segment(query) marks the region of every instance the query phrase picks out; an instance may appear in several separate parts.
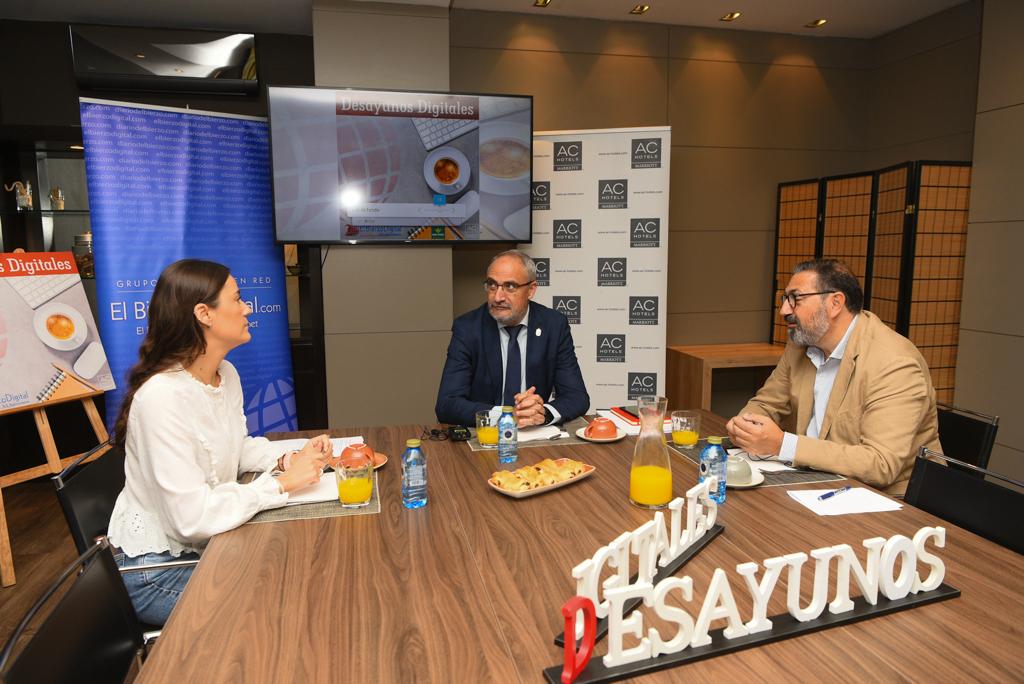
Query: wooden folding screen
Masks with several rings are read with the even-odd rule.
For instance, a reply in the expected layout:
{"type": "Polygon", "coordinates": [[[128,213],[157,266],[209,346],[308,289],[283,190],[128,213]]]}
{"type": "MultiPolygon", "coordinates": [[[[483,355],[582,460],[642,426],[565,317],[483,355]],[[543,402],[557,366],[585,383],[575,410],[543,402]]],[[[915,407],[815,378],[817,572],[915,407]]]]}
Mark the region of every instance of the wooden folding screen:
{"type": "MultiPolygon", "coordinates": [[[[789,277],[796,264],[815,257],[818,220],[817,210],[819,183],[815,181],[780,184],[778,191],[777,229],[774,284],[772,310],[775,314],[789,277]]],[[[787,329],[776,314],[773,318],[772,341],[783,345],[787,338],[787,329]]]]}

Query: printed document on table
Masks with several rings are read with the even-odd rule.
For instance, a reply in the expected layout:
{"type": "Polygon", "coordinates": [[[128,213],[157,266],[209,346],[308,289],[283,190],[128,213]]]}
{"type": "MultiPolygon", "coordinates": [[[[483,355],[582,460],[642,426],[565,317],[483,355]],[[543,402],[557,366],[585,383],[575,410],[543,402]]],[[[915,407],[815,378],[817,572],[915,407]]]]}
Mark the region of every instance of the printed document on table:
{"type": "Polygon", "coordinates": [[[901,509],[903,505],[896,501],[862,487],[856,487],[847,491],[840,493],[822,501],[817,497],[834,490],[830,489],[820,489],[788,490],[788,495],[804,506],[821,516],[827,516],[851,514],[895,511],[901,509]]]}
{"type": "MultiPolygon", "coordinates": [[[[309,439],[301,438],[297,439],[273,440],[272,444],[279,449],[282,454],[301,449],[309,439]]],[[[334,457],[340,456],[341,452],[349,445],[354,444],[363,443],[363,436],[354,436],[356,437],[336,438],[331,438],[333,450],[334,457]]]]}
{"type": "Polygon", "coordinates": [[[550,439],[561,433],[561,428],[553,425],[547,426],[532,426],[518,429],[518,442],[523,443],[540,440],[550,439]]]}
{"type": "Polygon", "coordinates": [[[320,483],[289,494],[287,506],[302,504],[315,503],[331,501],[337,501],[339,495],[335,473],[332,471],[321,474],[320,483]]]}

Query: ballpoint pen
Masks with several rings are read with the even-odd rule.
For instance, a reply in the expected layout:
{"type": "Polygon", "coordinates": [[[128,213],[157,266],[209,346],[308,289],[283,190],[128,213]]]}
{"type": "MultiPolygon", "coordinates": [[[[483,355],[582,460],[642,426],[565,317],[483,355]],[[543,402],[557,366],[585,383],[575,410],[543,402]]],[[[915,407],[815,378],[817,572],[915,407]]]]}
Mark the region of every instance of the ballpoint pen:
{"type": "Polygon", "coordinates": [[[834,496],[847,491],[851,489],[851,486],[844,486],[844,487],[824,493],[818,497],[819,502],[820,501],[826,500],[834,496]]]}

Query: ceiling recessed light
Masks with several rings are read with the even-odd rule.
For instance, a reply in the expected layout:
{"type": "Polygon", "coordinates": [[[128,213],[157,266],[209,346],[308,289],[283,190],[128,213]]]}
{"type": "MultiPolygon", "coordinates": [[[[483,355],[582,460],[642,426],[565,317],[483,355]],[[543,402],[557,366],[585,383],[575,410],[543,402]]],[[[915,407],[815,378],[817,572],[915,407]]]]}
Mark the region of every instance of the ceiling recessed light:
{"type": "Polygon", "coordinates": [[[534,1],[534,5],[535,7],[539,7],[541,8],[546,7],[550,4],[551,0],[536,0],[534,1]]]}
{"type": "Polygon", "coordinates": [[[805,24],[805,28],[817,28],[827,23],[827,19],[820,18],[805,24]]]}
{"type": "Polygon", "coordinates": [[[82,151],[84,150],[84,146],[79,144],[68,145],[68,150],[82,151]]]}
{"type": "Polygon", "coordinates": [[[185,73],[183,69],[179,68],[173,68],[174,72],[179,74],[183,74],[185,73]]]}
{"type": "Polygon", "coordinates": [[[721,17],[719,21],[730,22],[735,20],[741,16],[741,12],[737,11],[733,11],[721,17]]]}
{"type": "Polygon", "coordinates": [[[635,15],[641,15],[645,13],[651,9],[651,6],[647,4],[637,4],[628,12],[635,15]]]}
{"type": "Polygon", "coordinates": [[[140,52],[134,54],[134,56],[139,59],[145,59],[146,57],[146,55],[144,53],[140,52]]]}

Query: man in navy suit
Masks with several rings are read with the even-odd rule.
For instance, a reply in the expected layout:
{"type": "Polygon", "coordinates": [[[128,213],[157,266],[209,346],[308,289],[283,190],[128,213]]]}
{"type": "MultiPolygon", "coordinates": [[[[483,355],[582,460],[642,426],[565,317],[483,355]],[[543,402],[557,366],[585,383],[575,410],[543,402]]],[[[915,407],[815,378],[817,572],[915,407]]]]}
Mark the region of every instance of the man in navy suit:
{"type": "Polygon", "coordinates": [[[454,323],[435,408],[438,420],[443,423],[474,425],[476,412],[487,410],[499,411],[502,405],[513,405],[519,427],[567,422],[583,414],[589,409],[590,401],[575,353],[568,321],[561,313],[531,301],[537,289],[535,264],[529,256],[516,249],[497,254],[490,263],[484,283],[487,299],[485,304],[457,318],[454,323]]]}

